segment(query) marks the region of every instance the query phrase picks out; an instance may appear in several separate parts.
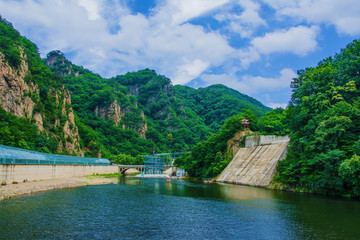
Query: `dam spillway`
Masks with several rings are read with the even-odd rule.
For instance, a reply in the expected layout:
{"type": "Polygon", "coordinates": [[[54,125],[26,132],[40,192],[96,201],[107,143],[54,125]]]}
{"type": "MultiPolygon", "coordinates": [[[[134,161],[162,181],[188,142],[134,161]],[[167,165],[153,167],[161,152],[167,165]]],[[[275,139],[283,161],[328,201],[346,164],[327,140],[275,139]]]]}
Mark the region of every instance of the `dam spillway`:
{"type": "MultiPolygon", "coordinates": [[[[289,144],[289,139],[283,137],[279,139],[275,137],[271,140],[263,143],[260,138],[257,142],[256,146],[241,148],[236,154],[230,163],[216,179],[217,182],[222,182],[263,187],[269,185],[276,173],[276,168],[278,161],[285,158],[287,151],[287,147],[289,144]]],[[[254,138],[249,138],[250,141],[254,142],[254,138]]]]}

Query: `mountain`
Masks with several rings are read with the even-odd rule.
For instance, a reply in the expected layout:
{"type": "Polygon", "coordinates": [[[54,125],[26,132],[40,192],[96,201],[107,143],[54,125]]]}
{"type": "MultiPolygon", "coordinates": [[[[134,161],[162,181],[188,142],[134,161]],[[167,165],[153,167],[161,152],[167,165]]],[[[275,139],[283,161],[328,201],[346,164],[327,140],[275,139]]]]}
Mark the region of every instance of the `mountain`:
{"type": "MultiPolygon", "coordinates": [[[[73,97],[73,106],[81,122],[95,130],[105,138],[103,126],[109,124],[109,120],[115,120],[111,128],[115,128],[114,132],[119,132],[119,137],[115,142],[122,145],[111,151],[111,154],[129,153],[130,148],[125,150],[121,136],[123,129],[134,130],[153,147],[162,152],[171,151],[175,152],[188,151],[197,143],[206,139],[210,134],[219,130],[219,128],[228,117],[241,113],[245,109],[252,109],[258,116],[262,116],[269,109],[256,100],[222,85],[216,85],[197,90],[192,88],[180,86],[172,86],[170,78],[157,74],[154,70],[146,69],[121,75],[108,79],[102,78],[98,75],[75,65],[68,61],[60,51],[51,51],[44,61],[52,71],[63,76],[63,81],[73,97]],[[99,128],[99,121],[104,122],[99,128]]],[[[148,145],[143,152],[132,149],[130,155],[144,154],[151,152],[148,145]]],[[[129,140],[131,146],[137,146],[139,141],[144,141],[133,137],[129,140]]],[[[114,142],[105,148],[112,148],[114,142]]],[[[91,142],[85,141],[85,147],[91,142]]],[[[88,139],[84,135],[81,139],[88,139]]]]}
{"type": "Polygon", "coordinates": [[[226,119],[237,114],[241,114],[244,109],[251,109],[260,117],[272,109],[263,105],[262,103],[257,100],[230,88],[220,84],[212,85],[205,88],[194,89],[186,86],[176,85],[175,88],[175,92],[178,99],[187,107],[191,109],[204,120],[205,124],[211,127],[213,131],[217,131],[224,123],[226,119]]]}
{"type": "Polygon", "coordinates": [[[0,121],[1,144],[9,145],[48,152],[55,152],[82,156],[83,152],[79,144],[79,138],[78,129],[75,124],[74,115],[71,103],[71,97],[68,91],[61,82],[61,79],[50,71],[40,58],[37,48],[32,42],[20,35],[7,20],[0,19],[0,89],[1,123],[0,121]]]}
{"type": "Polygon", "coordinates": [[[13,28],[11,24],[1,18],[0,47],[1,66],[0,79],[0,117],[2,121],[0,125],[0,144],[9,145],[48,152],[107,158],[112,159],[123,154],[134,156],[149,154],[153,152],[175,152],[190,151],[197,143],[205,140],[213,133],[217,132],[227,118],[247,111],[257,118],[263,115],[269,109],[254,99],[222,85],[216,85],[198,89],[181,86],[173,86],[170,79],[157,73],[153,70],[146,69],[106,79],[99,75],[70,62],[60,51],[51,51],[44,59],[40,59],[37,47],[13,28]]]}
{"type": "Polygon", "coordinates": [[[183,108],[175,96],[171,81],[164,76],[158,75],[155,71],[147,69],[107,79],[75,65],[68,61],[60,51],[51,51],[43,61],[53,72],[62,76],[63,82],[73,97],[73,107],[78,116],[80,133],[81,138],[89,156],[100,149],[92,149],[90,145],[102,146],[102,152],[106,156],[123,153],[130,154],[134,156],[141,154],[150,154],[154,148],[159,152],[180,151],[189,151],[193,145],[209,136],[210,130],[199,116],[190,111],[183,108]],[[83,131],[82,124],[91,128],[83,131]],[[128,133],[132,136],[125,137],[128,133]],[[94,133],[88,137],[90,132],[94,133]]]}

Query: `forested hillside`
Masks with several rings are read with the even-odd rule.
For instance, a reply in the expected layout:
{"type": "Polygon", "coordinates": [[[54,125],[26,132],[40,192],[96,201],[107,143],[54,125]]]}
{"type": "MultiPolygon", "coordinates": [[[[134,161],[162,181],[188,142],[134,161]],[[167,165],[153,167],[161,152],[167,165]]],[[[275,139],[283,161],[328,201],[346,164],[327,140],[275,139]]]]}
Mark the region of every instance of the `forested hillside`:
{"type": "MultiPolygon", "coordinates": [[[[154,152],[174,152],[193,151],[179,161],[178,165],[182,166],[194,177],[213,177],[220,173],[232,158],[232,153],[228,143],[241,128],[241,120],[244,116],[251,121],[250,129],[256,133],[284,135],[290,133],[291,144],[287,158],[279,164],[275,182],[300,190],[331,194],[347,194],[360,197],[360,41],[355,40],[333,57],[322,60],[317,66],[298,71],[298,77],[292,80],[291,87],[293,92],[290,104],[287,109],[278,109],[272,110],[254,99],[222,85],[215,85],[204,88],[196,89],[185,86],[173,86],[170,79],[149,69],[133,72],[107,79],[72,63],[59,51],[52,51],[44,59],[40,58],[36,45],[22,36],[4,18],[0,20],[0,144],[47,152],[85,156],[105,157],[123,163],[138,163],[142,160],[141,156],[154,152]]],[[[237,144],[241,145],[241,139],[237,139],[237,144]]]]}
{"type": "Polygon", "coordinates": [[[317,67],[304,69],[298,72],[298,77],[293,80],[291,85],[293,92],[289,112],[289,126],[292,132],[291,137],[291,146],[287,159],[279,163],[279,173],[275,181],[286,183],[293,188],[329,194],[349,193],[354,196],[360,196],[360,89],[360,41],[355,40],[333,57],[325,59],[319,63],[317,67]]]}
{"type": "Polygon", "coordinates": [[[241,113],[247,106],[257,110],[256,116],[260,116],[269,109],[254,99],[221,85],[213,86],[197,90],[189,87],[173,86],[168,78],[148,69],[117,76],[109,79],[105,79],[96,74],[75,65],[66,59],[60,51],[54,51],[49,53],[44,61],[52,71],[63,76],[63,81],[73,97],[73,106],[79,117],[79,132],[85,147],[90,150],[89,154],[94,151],[90,146],[103,146],[102,152],[106,156],[124,153],[134,156],[151,153],[153,148],[159,152],[177,152],[190,151],[195,144],[206,139],[211,133],[219,130],[219,126],[232,114],[241,113]],[[124,139],[124,134],[129,131],[139,133],[124,139]],[[193,97],[201,100],[192,104],[188,104],[190,100],[189,94],[193,97]],[[91,128],[84,132],[82,123],[91,128]],[[185,94],[183,90],[190,91],[185,94]],[[236,103],[230,105],[230,101],[236,103]],[[111,129],[111,135],[107,129],[111,129]],[[88,136],[92,130],[92,136],[88,136]],[[229,91],[232,95],[226,94],[229,91]],[[209,88],[209,93],[205,90],[209,88]],[[115,133],[119,133],[116,137],[115,133]]]}
{"type": "Polygon", "coordinates": [[[232,115],[241,113],[249,107],[258,118],[270,110],[254,99],[221,85],[213,86],[197,90],[192,88],[172,85],[171,80],[148,69],[106,79],[70,62],[60,51],[51,51],[44,59],[40,59],[37,47],[13,28],[6,20],[1,19],[0,46],[2,69],[1,76],[1,135],[0,144],[8,145],[47,152],[102,157],[120,161],[125,160],[130,163],[139,161],[141,155],[151,154],[155,148],[155,152],[176,152],[189,151],[199,142],[206,140],[212,133],[217,132],[226,119],[232,115]]]}
{"type": "Polygon", "coordinates": [[[287,115],[288,115],[288,110],[277,108],[267,113],[259,119],[257,114],[251,109],[242,110],[242,113],[232,116],[225,120],[225,122],[217,133],[211,135],[206,141],[200,142],[194,146],[191,152],[176,160],[176,165],[185,169],[191,177],[200,178],[210,178],[215,177],[222,172],[232,159],[236,153],[232,149],[238,149],[245,146],[245,139],[247,135],[256,134],[254,133],[267,135],[271,134],[278,135],[285,135],[289,134],[287,115]],[[244,117],[250,121],[250,131],[243,131],[242,120],[244,117]]]}
{"type": "Polygon", "coordinates": [[[232,116],[239,114],[245,109],[251,109],[256,113],[259,118],[267,112],[271,110],[271,108],[265,106],[255,99],[241,93],[233,89],[227,87],[223,85],[218,84],[203,88],[195,89],[185,86],[177,85],[174,87],[177,98],[187,107],[191,109],[202,118],[204,119],[206,125],[210,126],[213,132],[217,132],[220,126],[224,124],[225,120],[232,116]]]}
{"type": "MultiPolygon", "coordinates": [[[[177,164],[185,168],[192,177],[201,178],[214,177],[220,173],[231,160],[233,155],[229,146],[229,141],[241,127],[240,120],[245,116],[252,122],[250,126],[251,130],[264,134],[286,135],[290,133],[291,145],[286,159],[279,162],[278,173],[275,177],[273,187],[280,186],[294,190],[335,195],[342,195],[360,196],[360,59],[360,40],[355,40],[333,57],[322,60],[317,67],[308,68],[298,71],[298,77],[293,79],[291,86],[293,92],[290,104],[286,110],[276,109],[268,112],[258,120],[250,108],[239,115],[233,116],[226,120],[218,133],[213,135],[205,141],[196,145],[191,153],[177,160],[177,164]]],[[[236,144],[242,145],[241,137],[236,144]]],[[[190,104],[192,99],[188,96],[190,104]]]]}
{"type": "Polygon", "coordinates": [[[80,147],[79,142],[78,128],[75,124],[73,110],[71,104],[71,98],[68,91],[64,87],[60,77],[52,73],[42,61],[39,55],[37,47],[29,40],[21,36],[19,32],[14,29],[11,24],[5,20],[0,18],[0,104],[1,108],[0,113],[0,144],[8,145],[47,152],[56,152],[66,154],[83,155],[83,151],[80,147]]]}

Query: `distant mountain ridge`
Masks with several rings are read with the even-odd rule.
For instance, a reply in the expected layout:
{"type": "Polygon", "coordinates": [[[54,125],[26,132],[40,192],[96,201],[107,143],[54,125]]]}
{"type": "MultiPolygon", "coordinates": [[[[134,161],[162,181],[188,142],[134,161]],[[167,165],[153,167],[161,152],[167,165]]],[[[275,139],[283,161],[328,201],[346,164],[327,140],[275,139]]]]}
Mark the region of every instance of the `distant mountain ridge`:
{"type": "MultiPolygon", "coordinates": [[[[104,157],[111,158],[119,154],[126,154],[134,156],[152,153],[154,148],[157,152],[169,152],[190,151],[195,144],[208,138],[212,133],[217,132],[226,119],[233,115],[239,114],[245,109],[250,109],[259,117],[271,110],[254,99],[222,85],[214,85],[204,88],[195,89],[179,85],[173,86],[170,79],[164,76],[157,74],[154,70],[146,69],[106,79],[80,66],[75,65],[65,58],[64,54],[57,50],[49,52],[45,59],[40,59],[36,46],[28,40],[24,38],[5,20],[1,20],[0,51],[3,55],[3,63],[8,65],[15,71],[20,64],[29,64],[29,71],[25,71],[20,79],[13,79],[30,84],[35,84],[29,98],[37,100],[36,106],[31,115],[15,115],[13,111],[8,110],[12,103],[3,101],[0,106],[7,111],[3,118],[5,127],[16,128],[5,120],[13,118],[6,114],[12,114],[19,118],[27,117],[31,123],[35,123],[35,131],[31,130],[32,138],[26,137],[27,132],[22,139],[0,143],[20,147],[25,144],[27,149],[41,150],[42,145],[46,146],[48,152],[82,155],[93,157],[104,157]],[[46,120],[47,124],[37,125],[37,113],[42,114],[42,119],[46,120]],[[63,145],[52,146],[60,141],[63,145]],[[73,131],[73,135],[69,135],[69,130],[73,131]]],[[[17,104],[24,104],[29,93],[23,92],[23,97],[17,98],[17,104]]],[[[0,79],[6,80],[6,74],[1,74],[0,79]]],[[[0,90],[5,91],[1,85],[0,90]]]]}
{"type": "Polygon", "coordinates": [[[262,103],[255,99],[223,85],[219,84],[215,84],[204,88],[194,89],[186,86],[176,85],[175,88],[175,94],[182,101],[184,105],[193,109],[199,116],[203,118],[206,125],[212,126],[213,131],[214,130],[218,129],[228,117],[241,113],[243,109],[252,109],[259,117],[264,115],[267,112],[272,110],[272,109],[263,105],[262,103]]]}

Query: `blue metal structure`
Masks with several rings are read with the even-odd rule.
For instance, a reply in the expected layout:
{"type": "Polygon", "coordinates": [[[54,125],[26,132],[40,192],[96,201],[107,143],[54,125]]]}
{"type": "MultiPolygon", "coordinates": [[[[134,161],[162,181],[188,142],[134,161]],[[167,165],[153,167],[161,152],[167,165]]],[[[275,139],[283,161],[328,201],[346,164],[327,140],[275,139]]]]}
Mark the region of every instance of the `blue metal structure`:
{"type": "Polygon", "coordinates": [[[179,155],[183,155],[189,152],[182,152],[180,153],[168,153],[158,154],[148,155],[144,156],[145,160],[144,162],[145,166],[145,169],[144,174],[162,174],[164,170],[168,168],[173,166],[174,161],[179,155]]]}
{"type": "Polygon", "coordinates": [[[96,158],[80,157],[51,154],[43,153],[35,151],[27,150],[8,146],[0,145],[0,164],[36,164],[59,165],[110,165],[110,160],[103,158],[96,158]]]}

